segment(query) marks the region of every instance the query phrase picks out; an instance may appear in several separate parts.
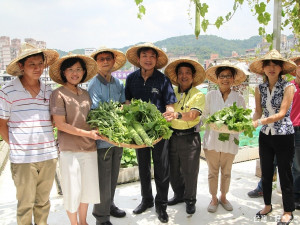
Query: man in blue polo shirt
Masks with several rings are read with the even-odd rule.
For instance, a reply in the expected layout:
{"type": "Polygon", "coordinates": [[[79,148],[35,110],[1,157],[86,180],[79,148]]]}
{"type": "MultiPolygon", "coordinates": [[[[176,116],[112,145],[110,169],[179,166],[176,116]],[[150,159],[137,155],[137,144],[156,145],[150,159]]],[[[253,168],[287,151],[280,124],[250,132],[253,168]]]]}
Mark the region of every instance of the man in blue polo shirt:
{"type": "MultiPolygon", "coordinates": [[[[100,204],[95,204],[93,210],[93,214],[96,219],[96,225],[111,225],[110,219],[110,215],[119,218],[126,216],[126,212],[118,208],[114,203],[114,196],[118,178],[121,158],[123,153],[123,148],[112,145],[104,141],[99,140],[97,143],[98,169],[100,194],[100,204]]],[[[115,77],[111,76],[111,72],[118,70],[126,63],[126,58],[123,52],[114,49],[102,48],[91,54],[91,57],[95,59],[98,65],[99,72],[90,82],[88,86],[88,91],[92,101],[92,109],[98,108],[99,103],[112,101],[116,101],[121,103],[125,103],[125,95],[123,82],[115,77]]]]}
{"type": "MultiPolygon", "coordinates": [[[[147,102],[151,101],[158,109],[162,113],[169,111],[174,111],[173,105],[177,100],[173,88],[169,79],[164,74],[157,70],[164,67],[168,61],[167,55],[162,50],[150,43],[139,44],[128,49],[126,54],[127,60],[140,69],[137,70],[129,75],[126,80],[125,93],[126,103],[130,104],[131,99],[140,99],[147,102]]],[[[169,177],[168,146],[168,141],[163,139],[152,148],[139,149],[136,151],[137,155],[141,188],[142,201],[132,213],[139,214],[153,206],[153,199],[151,183],[151,151],[154,165],[154,176],[157,193],[155,199],[155,205],[159,220],[164,223],[168,222],[168,215],[166,211],[168,199],[169,177]]]]}

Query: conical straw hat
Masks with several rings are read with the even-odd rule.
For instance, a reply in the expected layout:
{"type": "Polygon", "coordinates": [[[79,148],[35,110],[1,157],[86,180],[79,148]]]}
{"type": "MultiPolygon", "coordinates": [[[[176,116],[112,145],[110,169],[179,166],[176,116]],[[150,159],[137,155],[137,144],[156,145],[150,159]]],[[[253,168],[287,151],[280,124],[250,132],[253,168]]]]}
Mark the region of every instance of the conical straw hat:
{"type": "Polygon", "coordinates": [[[296,67],[295,63],[290,60],[283,58],[282,56],[277,50],[273,49],[260,58],[251,63],[249,67],[250,71],[257,74],[264,75],[263,65],[263,61],[266,60],[273,60],[282,61],[283,63],[282,73],[285,74],[292,72],[296,67]]]}
{"type": "Polygon", "coordinates": [[[181,63],[188,63],[192,65],[195,69],[196,70],[195,74],[193,78],[192,86],[196,87],[197,86],[202,83],[205,79],[205,71],[204,69],[199,62],[190,59],[182,58],[183,59],[178,59],[172,62],[165,68],[164,72],[169,78],[174,85],[178,86],[179,84],[177,80],[176,67],[181,63]]]}
{"type": "Polygon", "coordinates": [[[206,70],[206,78],[210,81],[214,83],[217,83],[217,77],[216,72],[217,68],[222,67],[230,67],[234,69],[235,69],[236,73],[234,77],[234,81],[233,85],[235,86],[239,85],[247,79],[246,74],[239,68],[228,61],[226,61],[221,64],[217,65],[211,67],[206,70]]]}
{"type": "Polygon", "coordinates": [[[88,82],[87,81],[89,80],[97,74],[98,68],[97,64],[95,60],[89,56],[76,54],[69,53],[69,54],[57,60],[51,65],[49,70],[49,74],[52,80],[56,82],[56,83],[62,84],[62,85],[66,83],[62,80],[60,71],[61,67],[61,65],[66,59],[73,58],[80,58],[85,62],[87,71],[87,75],[84,81],[80,83],[88,82]]]}
{"type": "Polygon", "coordinates": [[[138,57],[139,58],[137,53],[140,48],[148,47],[154,49],[158,52],[158,56],[157,61],[155,68],[158,69],[160,69],[167,65],[168,61],[168,58],[165,52],[151,43],[145,43],[141,44],[133,46],[127,50],[126,55],[127,58],[129,62],[137,67],[141,68],[141,66],[138,61],[138,57]]]}
{"type": "Polygon", "coordinates": [[[45,58],[45,67],[47,67],[53,64],[55,60],[59,58],[59,55],[57,51],[48,49],[41,49],[36,47],[32,45],[27,43],[23,43],[19,52],[17,58],[16,58],[10,62],[6,69],[7,73],[11,75],[16,76],[22,75],[22,72],[19,67],[18,63],[20,60],[25,58],[31,55],[37,54],[39,53],[43,53],[45,58]]]}
{"type": "Polygon", "coordinates": [[[114,55],[115,63],[112,69],[112,71],[115,71],[120,69],[126,62],[126,57],[124,53],[118,50],[113,49],[104,47],[102,47],[100,48],[91,54],[91,57],[96,60],[94,57],[99,53],[104,52],[112,52],[114,55]]]}

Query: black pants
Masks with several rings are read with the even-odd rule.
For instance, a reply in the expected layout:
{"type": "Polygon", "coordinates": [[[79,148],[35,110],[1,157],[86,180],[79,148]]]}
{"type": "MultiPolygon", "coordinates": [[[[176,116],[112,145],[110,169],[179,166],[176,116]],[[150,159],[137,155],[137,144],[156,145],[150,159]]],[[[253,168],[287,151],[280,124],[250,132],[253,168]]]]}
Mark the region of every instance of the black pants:
{"type": "Polygon", "coordinates": [[[140,181],[141,183],[141,189],[142,201],[151,202],[153,201],[151,181],[151,153],[152,151],[152,156],[154,167],[154,176],[156,187],[157,193],[155,199],[155,205],[159,205],[166,208],[168,199],[169,179],[169,172],[168,149],[168,141],[164,139],[154,145],[154,148],[147,148],[137,149],[136,151],[138,163],[140,181]]]}
{"type": "Polygon", "coordinates": [[[283,207],[285,212],[291,212],[295,210],[293,194],[293,180],[291,168],[293,160],[294,152],[294,134],[288,135],[267,135],[261,132],[260,131],[259,140],[259,153],[261,162],[262,178],[263,194],[265,205],[271,205],[272,186],[272,182],[274,169],[273,161],[275,156],[276,156],[282,194],[283,207]]]}
{"type": "Polygon", "coordinates": [[[117,147],[113,147],[109,148],[97,149],[98,163],[98,175],[99,179],[100,199],[100,204],[95,204],[93,210],[92,215],[96,218],[97,224],[99,224],[110,220],[110,207],[114,200],[114,196],[118,178],[121,158],[122,158],[123,148],[117,147]]]}
{"type": "Polygon", "coordinates": [[[170,140],[169,150],[170,168],[170,182],[175,195],[179,197],[183,197],[187,201],[196,201],[197,188],[197,184],[199,169],[200,158],[201,146],[201,139],[199,133],[193,133],[185,135],[179,136],[174,132],[170,140]]]}

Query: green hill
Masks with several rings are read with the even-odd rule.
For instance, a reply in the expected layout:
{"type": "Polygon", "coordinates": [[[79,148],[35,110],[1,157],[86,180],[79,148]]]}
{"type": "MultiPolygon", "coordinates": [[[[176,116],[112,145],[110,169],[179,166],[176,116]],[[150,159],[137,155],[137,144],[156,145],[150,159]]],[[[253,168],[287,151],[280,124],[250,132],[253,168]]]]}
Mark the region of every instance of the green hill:
{"type": "MultiPolygon", "coordinates": [[[[257,44],[261,42],[261,36],[254,36],[248,39],[242,40],[229,40],[213,35],[200,35],[198,40],[196,40],[194,35],[185,35],[183,36],[173,37],[160,41],[154,42],[155,45],[162,48],[166,48],[168,53],[172,53],[176,56],[180,56],[194,54],[197,56],[200,63],[203,63],[205,59],[209,59],[212,53],[217,53],[221,57],[231,56],[232,51],[236,51],[240,55],[244,55],[246,49],[256,48],[257,44]]],[[[77,49],[72,51],[72,53],[79,54],[84,54],[84,49],[77,49]]],[[[57,50],[61,57],[69,53],[67,52],[57,50]]],[[[118,49],[125,53],[130,46],[128,46],[118,49]]],[[[123,69],[129,68],[131,64],[127,63],[123,69]]]]}
{"type": "MultiPolygon", "coordinates": [[[[198,58],[202,64],[204,59],[210,59],[210,54],[215,53],[219,54],[219,57],[231,56],[232,51],[236,51],[239,55],[243,55],[247,49],[256,48],[257,44],[261,42],[261,36],[254,36],[248,39],[242,40],[229,40],[213,35],[201,35],[197,41],[194,35],[185,35],[183,36],[173,37],[160,41],[155,42],[154,44],[162,48],[166,48],[168,53],[172,53],[175,55],[186,55],[195,54],[198,58]]],[[[124,52],[131,46],[128,46],[120,49],[118,49],[124,52]]]]}

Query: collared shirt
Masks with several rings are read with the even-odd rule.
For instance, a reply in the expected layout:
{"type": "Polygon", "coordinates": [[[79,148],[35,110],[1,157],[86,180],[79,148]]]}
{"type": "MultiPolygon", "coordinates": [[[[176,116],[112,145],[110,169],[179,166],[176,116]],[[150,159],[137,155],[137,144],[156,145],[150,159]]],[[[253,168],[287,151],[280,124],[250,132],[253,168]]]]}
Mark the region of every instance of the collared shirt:
{"type": "MultiPolygon", "coordinates": [[[[202,118],[206,118],[212,115],[216,112],[226,107],[231,107],[235,101],[238,107],[246,108],[245,101],[242,95],[241,95],[233,90],[232,89],[225,102],[224,101],[221,93],[219,89],[217,90],[212,90],[206,94],[205,104],[205,108],[203,112],[202,118]]],[[[237,154],[239,146],[234,143],[234,138],[239,139],[239,134],[230,134],[229,141],[225,141],[225,142],[218,140],[219,136],[219,132],[211,130],[207,127],[203,139],[203,148],[209,150],[214,150],[217,152],[222,152],[226,153],[237,154]]]]}
{"type": "Polygon", "coordinates": [[[296,91],[293,98],[293,103],[291,112],[290,117],[293,123],[293,127],[300,126],[300,89],[298,84],[294,80],[290,82],[295,85],[296,89],[296,91]]]}
{"type": "Polygon", "coordinates": [[[34,99],[29,92],[24,88],[19,78],[19,77],[3,86],[0,92],[0,118],[8,121],[9,142],[10,150],[10,161],[13,163],[27,163],[40,162],[56,158],[58,157],[56,143],[54,136],[49,107],[49,98],[52,91],[50,87],[45,85],[40,81],[40,91],[34,99]]]}
{"type": "Polygon", "coordinates": [[[152,75],[145,82],[141,74],[141,70],[140,69],[128,75],[126,81],[125,92],[126,100],[136,99],[140,99],[143,101],[150,102],[155,105],[161,113],[166,112],[166,105],[174,104],[177,100],[171,83],[168,77],[159,71],[155,69],[152,75]]]}
{"type": "MultiPolygon", "coordinates": [[[[200,116],[204,109],[205,103],[205,95],[198,90],[197,88],[193,87],[187,92],[181,93],[179,92],[178,87],[175,87],[174,91],[178,100],[179,101],[174,104],[174,108],[175,112],[188,112],[192,110],[196,110],[200,112],[200,116]]],[[[197,118],[192,121],[184,121],[180,119],[176,119],[171,121],[171,126],[176,129],[183,130],[191,128],[198,124],[200,121],[200,117],[199,115],[197,118]]]]}
{"type": "MultiPolygon", "coordinates": [[[[92,105],[91,109],[94,109],[98,107],[100,102],[108,102],[112,100],[117,102],[124,103],[125,101],[125,96],[124,85],[122,81],[112,76],[110,82],[107,82],[99,73],[98,75],[91,79],[91,80],[88,85],[88,90],[90,97],[92,101],[92,105]]],[[[99,149],[104,148],[108,148],[113,145],[110,144],[104,141],[98,140],[97,141],[97,148],[99,149]]]]}
{"type": "MultiPolygon", "coordinates": [[[[282,102],[285,88],[293,84],[284,80],[280,77],[273,88],[271,94],[269,91],[269,85],[268,81],[258,86],[261,98],[261,104],[263,111],[264,117],[268,117],[273,115],[279,112],[282,102]]],[[[284,135],[293,134],[294,132],[293,125],[290,116],[292,106],[290,106],[284,118],[273,123],[267,124],[262,126],[261,131],[262,132],[268,135],[270,131],[272,135],[284,135]]]]}

